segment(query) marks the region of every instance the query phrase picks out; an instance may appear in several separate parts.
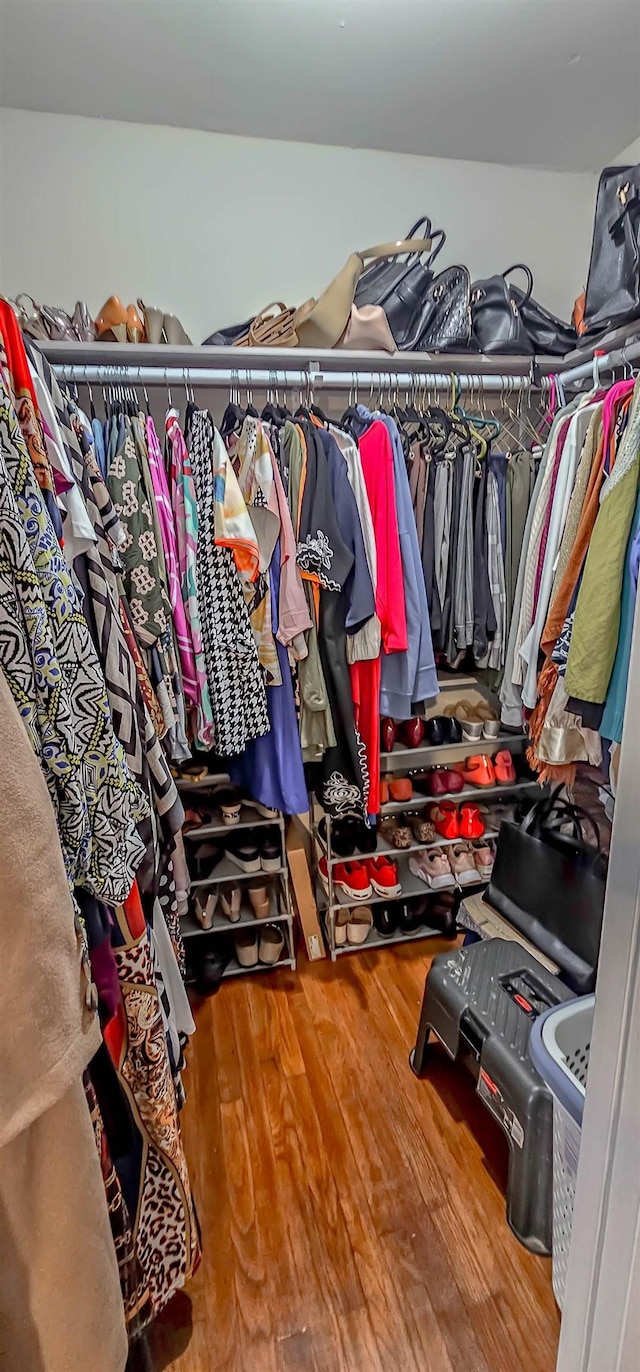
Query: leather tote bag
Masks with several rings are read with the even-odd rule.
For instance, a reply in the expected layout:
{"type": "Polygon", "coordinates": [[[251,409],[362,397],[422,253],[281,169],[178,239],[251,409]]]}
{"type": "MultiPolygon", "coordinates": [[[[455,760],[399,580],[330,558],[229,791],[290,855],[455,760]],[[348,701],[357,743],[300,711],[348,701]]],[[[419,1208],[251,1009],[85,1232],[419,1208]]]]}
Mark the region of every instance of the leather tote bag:
{"type": "Polygon", "coordinates": [[[530,300],[533,289],[533,275],[525,264],[516,264],[503,273],[474,283],[471,289],[471,306],[473,338],[481,353],[504,355],[533,355],[534,348],[525,325],[523,310],[530,300]],[[523,271],[527,279],[527,291],[518,293],[507,278],[515,269],[523,271]]]}
{"type": "Polygon", "coordinates": [[[441,229],[432,234],[430,219],[425,216],[414,225],[407,238],[414,239],[418,229],[424,225],[423,251],[414,253],[402,258],[394,258],[375,263],[364,271],[356,289],[355,302],[358,307],[368,304],[378,304],[384,309],[397,346],[402,349],[407,347],[406,339],[415,331],[415,323],[424,299],[426,290],[433,279],[433,260],[447,237],[441,229]],[[433,237],[439,240],[438,247],[431,253],[433,237]]]}
{"type": "Polygon", "coordinates": [[[584,321],[588,335],[595,335],[623,325],[640,315],[640,164],[605,168],[601,174],[598,189],[586,297],[584,321]]]}
{"type": "Polygon", "coordinates": [[[521,291],[517,285],[512,284],[511,289],[518,304],[525,329],[533,348],[534,354],[563,357],[578,346],[578,335],[575,326],[563,321],[537,302],[531,295],[527,297],[525,292],[521,291]]]}
{"type": "Polygon", "coordinates": [[[567,983],[580,995],[593,990],[599,949],[605,892],[606,860],[600,851],[599,836],[595,823],[587,813],[559,798],[561,787],[550,796],[536,803],[519,825],[505,820],[501,826],[491,879],[486,895],[487,902],[543,952],[557,963],[567,983]],[[581,820],[590,826],[596,836],[596,846],[586,843],[582,835],[581,820]]]}
{"type": "Polygon", "coordinates": [[[391,333],[385,312],[379,305],[365,305],[359,308],[354,304],[351,308],[350,316],[344,333],[336,345],[338,349],[350,349],[356,351],[383,351],[391,353],[396,351],[395,342],[391,333]]]}
{"type": "Polygon", "coordinates": [[[295,328],[298,335],[300,346],[314,348],[333,348],[342,336],[349,320],[357,286],[368,259],[375,261],[425,251],[425,247],[430,247],[430,240],[420,239],[410,239],[392,243],[382,244],[351,255],[345,265],[318,299],[311,299],[299,308],[295,317],[295,328]]]}
{"type": "Polygon", "coordinates": [[[414,316],[412,332],[406,335],[402,347],[406,350],[430,352],[459,352],[467,350],[471,343],[470,276],[465,266],[453,266],[443,270],[427,285],[421,302],[414,316]]]}

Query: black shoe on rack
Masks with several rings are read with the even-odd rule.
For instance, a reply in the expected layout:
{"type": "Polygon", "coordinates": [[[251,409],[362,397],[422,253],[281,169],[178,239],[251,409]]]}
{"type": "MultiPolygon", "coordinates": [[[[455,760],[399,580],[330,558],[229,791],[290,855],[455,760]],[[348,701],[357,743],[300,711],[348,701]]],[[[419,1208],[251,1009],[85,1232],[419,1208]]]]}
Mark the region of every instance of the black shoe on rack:
{"type": "Polygon", "coordinates": [[[397,931],[401,912],[404,907],[402,902],[391,902],[387,903],[376,903],[371,906],[374,926],[379,934],[383,937],[389,937],[397,931]]]}
{"type": "Polygon", "coordinates": [[[196,988],[201,995],[212,995],[218,990],[226,968],[234,956],[234,944],[228,937],[218,935],[207,949],[194,963],[193,969],[196,988]]]}
{"type": "Polygon", "coordinates": [[[253,831],[247,831],[242,835],[238,835],[226,843],[224,852],[227,858],[244,873],[256,873],[261,871],[261,853],[260,844],[253,831]]]}
{"type": "Polygon", "coordinates": [[[210,876],[221,859],[224,851],[220,843],[209,841],[196,847],[192,858],[193,868],[196,879],[201,880],[210,876]]]}

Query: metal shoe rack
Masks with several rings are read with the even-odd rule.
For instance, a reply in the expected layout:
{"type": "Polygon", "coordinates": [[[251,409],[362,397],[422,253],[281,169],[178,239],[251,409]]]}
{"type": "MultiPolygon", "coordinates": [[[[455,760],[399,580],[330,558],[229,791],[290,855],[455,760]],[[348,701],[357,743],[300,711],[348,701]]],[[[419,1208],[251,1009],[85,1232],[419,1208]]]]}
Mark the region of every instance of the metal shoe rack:
{"type": "MultiPolygon", "coordinates": [[[[254,967],[243,967],[233,958],[223,972],[223,978],[252,973],[273,971],[284,967],[295,969],[296,963],[293,912],[290,893],[285,841],[285,818],[280,810],[274,818],[265,818],[249,805],[242,804],[239,823],[227,825],[220,819],[191,828],[184,833],[185,849],[189,868],[189,855],[194,843],[210,839],[229,840],[241,830],[277,827],[280,835],[280,865],[275,872],[245,873],[225,856],[217,863],[210,876],[203,878],[191,878],[191,895],[203,894],[220,885],[239,885],[262,876],[271,887],[271,907],[268,919],[256,919],[248,899],[242,899],[240,921],[232,922],[216,908],[212,928],[204,930],[193,913],[181,917],[182,936],[186,942],[194,938],[212,939],[222,933],[232,936],[239,930],[249,928],[258,932],[267,924],[279,923],[284,926],[285,946],[278,962],[271,965],[258,962],[254,967]]],[[[197,780],[186,777],[179,778],[176,783],[180,791],[200,796],[230,781],[228,774],[218,772],[197,780]]]]}
{"type": "MultiPolygon", "coordinates": [[[[374,894],[365,901],[357,902],[336,888],[333,877],[334,867],[346,860],[333,852],[331,840],[331,817],[326,814],[327,852],[319,840],[317,821],[313,826],[316,855],[316,900],[322,915],[327,944],[332,960],[345,953],[355,952],[442,935],[442,929],[433,929],[425,925],[412,932],[383,936],[373,927],[363,944],[335,945],[335,919],[341,909],[437,894],[409,869],[408,858],[416,852],[451,845],[459,841],[439,837],[427,842],[413,841],[409,849],[397,849],[379,834],[375,852],[369,855],[354,854],[352,860],[383,855],[392,856],[397,865],[402,894],[396,898],[374,894]],[[321,856],[326,856],[328,894],[321,880],[317,865],[321,856]]],[[[391,752],[381,752],[381,774],[397,773],[401,774],[436,765],[454,765],[475,751],[491,757],[503,749],[518,753],[523,751],[529,739],[522,731],[504,731],[496,739],[411,748],[396,744],[391,752]]],[[[443,798],[450,799],[456,804],[471,798],[479,802],[540,790],[538,780],[525,778],[508,784],[485,787],[465,787],[462,791],[443,798]]],[[[389,801],[381,806],[381,818],[396,814],[414,813],[437,801],[436,797],[415,792],[409,801],[389,801]]],[[[452,674],[439,680],[440,692],[479,685],[474,676],[452,674]]],[[[477,882],[460,885],[456,882],[444,889],[456,894],[453,918],[464,895],[484,889],[487,882],[479,877],[477,882]]],[[[484,837],[497,839],[498,830],[487,830],[484,837]]]]}

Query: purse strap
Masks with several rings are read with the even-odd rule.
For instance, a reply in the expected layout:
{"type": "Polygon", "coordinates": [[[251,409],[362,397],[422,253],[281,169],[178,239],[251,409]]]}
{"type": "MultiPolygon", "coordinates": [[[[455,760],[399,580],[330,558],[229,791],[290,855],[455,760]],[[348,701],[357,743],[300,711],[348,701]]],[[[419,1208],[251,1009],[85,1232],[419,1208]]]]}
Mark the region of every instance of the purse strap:
{"type": "Polygon", "coordinates": [[[600,831],[596,821],[586,810],[561,798],[562,786],[557,786],[549,796],[543,798],[534,804],[521,823],[520,828],[525,832],[530,832],[537,823],[540,828],[550,827],[548,823],[553,813],[572,822],[574,827],[574,836],[584,842],[582,824],[590,826],[595,836],[595,846],[597,855],[601,850],[601,842],[600,831]]]}
{"type": "Polygon", "coordinates": [[[519,270],[525,273],[527,279],[528,287],[519,304],[520,308],[526,304],[533,293],[534,283],[533,275],[530,269],[526,264],[521,263],[517,263],[506,269],[502,274],[503,278],[506,282],[507,277],[513,272],[519,270]]]}
{"type": "Polygon", "coordinates": [[[416,237],[417,230],[423,225],[425,226],[425,238],[430,238],[432,235],[432,221],[426,214],[415,223],[406,235],[407,239],[412,239],[416,237]]]}
{"type": "Polygon", "coordinates": [[[411,238],[392,243],[383,243],[359,252],[357,256],[361,258],[363,264],[368,259],[375,261],[409,253],[419,253],[430,252],[432,245],[431,237],[411,238]]]}

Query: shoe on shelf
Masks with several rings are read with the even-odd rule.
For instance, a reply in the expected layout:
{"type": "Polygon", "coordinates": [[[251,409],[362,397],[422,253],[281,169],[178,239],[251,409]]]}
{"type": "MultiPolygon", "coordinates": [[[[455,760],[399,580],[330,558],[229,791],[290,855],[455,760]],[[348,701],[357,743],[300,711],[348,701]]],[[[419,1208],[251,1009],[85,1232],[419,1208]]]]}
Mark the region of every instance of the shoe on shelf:
{"type": "Polygon", "coordinates": [[[433,890],[437,890],[455,885],[455,881],[444,851],[441,847],[430,850],[422,851],[409,858],[409,867],[412,873],[433,890]]]}
{"type": "Polygon", "coordinates": [[[214,789],[211,796],[211,802],[220,815],[223,823],[227,828],[239,824],[241,809],[241,793],[238,787],[231,785],[224,785],[214,789]]]}
{"type": "Polygon", "coordinates": [[[240,966],[247,968],[256,966],[258,962],[258,933],[252,929],[242,929],[235,934],[234,938],[236,958],[240,966]]]}
{"type": "Polygon", "coordinates": [[[259,960],[264,964],[273,966],[278,962],[283,952],[285,940],[283,931],[279,925],[273,924],[268,924],[261,929],[259,938],[258,953],[259,960]]]}
{"type": "Polygon", "coordinates": [[[411,780],[407,777],[397,777],[390,775],[382,779],[381,785],[386,784],[388,788],[388,795],[393,802],[406,802],[412,799],[413,795],[413,790],[411,780]]]}
{"type": "MultiPolygon", "coordinates": [[[[330,832],[332,853],[339,857],[346,858],[353,856],[356,849],[356,822],[355,817],[346,817],[341,819],[332,819],[330,832]]],[[[319,823],[317,832],[320,845],[326,854],[328,849],[327,828],[327,818],[323,817],[319,823]]]]}
{"type": "Polygon", "coordinates": [[[365,900],[370,899],[373,892],[367,863],[358,861],[335,865],[333,872],[333,884],[338,887],[352,900],[365,900]]]}
{"type": "Polygon", "coordinates": [[[381,777],[379,786],[380,800],[380,804],[383,805],[388,803],[390,798],[388,781],[386,777],[381,777]]]}
{"type": "Polygon", "coordinates": [[[423,843],[430,843],[436,838],[436,831],[433,823],[428,817],[424,817],[424,813],[416,813],[407,816],[407,821],[416,842],[423,843]]]}
{"type": "Polygon", "coordinates": [[[253,879],[247,886],[247,892],[255,917],[259,919],[268,919],[270,912],[270,906],[269,889],[267,883],[260,879],[253,879]]]}
{"type": "Polygon", "coordinates": [[[378,933],[383,937],[391,937],[398,928],[400,913],[403,907],[402,902],[392,902],[386,903],[377,903],[372,907],[373,923],[378,933]]]}
{"type": "Polygon", "coordinates": [[[462,740],[462,726],[457,718],[445,714],[432,717],[425,722],[425,743],[431,746],[439,746],[456,744],[462,740]]]}
{"type": "Polygon", "coordinates": [[[440,930],[446,938],[456,938],[458,933],[456,921],[457,897],[455,892],[443,890],[428,897],[428,907],[425,913],[424,923],[430,928],[440,930]]]}
{"type": "Polygon", "coordinates": [[[453,802],[443,799],[440,804],[430,806],[428,812],[430,821],[439,835],[447,839],[460,839],[460,819],[458,807],[453,802]]]}
{"type": "Polygon", "coordinates": [[[426,896],[420,896],[407,901],[402,906],[399,914],[398,923],[399,932],[406,935],[414,933],[427,922],[426,913],[430,897],[426,896]]]}
{"type": "Polygon", "coordinates": [[[345,907],[334,912],[334,942],[337,947],[345,946],[347,943],[347,926],[350,916],[349,908],[345,907]]]}
{"type": "Polygon", "coordinates": [[[473,858],[477,872],[481,880],[488,880],[491,876],[495,858],[495,845],[493,841],[489,840],[477,840],[472,844],[473,858]]]}
{"type": "Polygon", "coordinates": [[[469,845],[465,843],[461,843],[452,846],[447,851],[447,856],[450,867],[457,883],[461,886],[475,884],[478,879],[478,874],[472,851],[469,845]]]}
{"type": "Polygon", "coordinates": [[[214,946],[208,948],[193,967],[194,977],[197,991],[202,995],[212,995],[218,990],[225,971],[234,954],[234,946],[232,940],[226,935],[217,935],[214,946]]]}
{"type": "Polygon", "coordinates": [[[279,815],[278,810],[263,804],[259,801],[249,796],[242,796],[242,804],[256,810],[259,815],[266,819],[277,819],[279,815]]]}
{"type": "Polygon", "coordinates": [[[134,304],[130,304],[127,308],[126,312],[127,322],[127,342],[137,344],[142,342],[144,338],[144,324],[134,304]]]}
{"type": "Polygon", "coordinates": [[[496,773],[492,759],[486,755],[474,755],[466,759],[463,768],[463,777],[466,784],[478,787],[488,787],[496,785],[496,773]]]}
{"type": "Polygon", "coordinates": [[[464,699],[453,703],[445,707],[444,714],[449,717],[457,720],[460,724],[463,738],[468,741],[477,741],[481,739],[483,734],[483,721],[478,708],[473,702],[464,699]]]}
{"type": "Polygon", "coordinates": [[[500,720],[498,711],[491,706],[488,702],[482,701],[478,708],[478,712],[483,723],[483,735],[485,739],[492,740],[498,737],[500,732],[500,720]]]}
{"type": "Polygon", "coordinates": [[[361,819],[354,818],[353,823],[353,830],[356,846],[359,852],[364,855],[375,853],[377,846],[377,829],[374,825],[370,825],[361,819]]]}
{"type": "Polygon", "coordinates": [[[216,888],[201,899],[197,895],[194,900],[194,915],[200,925],[203,929],[210,930],[213,926],[213,918],[218,900],[218,888],[216,888]]]}
{"type": "Polygon", "coordinates": [[[373,926],[373,912],[370,906],[365,905],[351,910],[347,924],[347,942],[352,945],[361,945],[365,943],[373,926]]]}
{"type": "Polygon", "coordinates": [[[95,324],[97,336],[104,341],[114,341],[122,343],[127,343],[127,326],[128,322],[127,311],[118,297],[114,295],[107,300],[96,317],[95,324]]]}
{"type": "Polygon", "coordinates": [[[366,860],[365,864],[371,885],[376,894],[392,898],[402,895],[402,888],[399,878],[397,864],[388,857],[382,855],[378,857],[366,860]]]}
{"type": "Polygon", "coordinates": [[[456,768],[440,767],[434,767],[413,776],[416,784],[422,792],[435,797],[451,794],[455,794],[464,788],[464,778],[461,771],[456,768]]]}
{"type": "Polygon", "coordinates": [[[507,750],[502,750],[496,754],[493,760],[496,781],[500,784],[509,784],[516,781],[516,771],[511,753],[507,750]]]}
{"type": "Polygon", "coordinates": [[[230,922],[238,922],[240,918],[242,893],[240,887],[231,885],[222,888],[220,894],[220,901],[223,912],[230,922]]]}
{"type": "Polygon", "coordinates": [[[145,334],[146,341],[150,344],[157,345],[161,343],[163,331],[163,312],[155,307],[147,306],[139,297],[137,301],[138,308],[144,320],[145,334]]]}
{"type": "Polygon", "coordinates": [[[227,843],[224,850],[227,858],[236,866],[245,873],[255,873],[261,871],[261,851],[250,830],[245,837],[237,838],[227,843]]]}
{"type": "Polygon", "coordinates": [[[195,849],[192,860],[194,870],[197,880],[203,880],[209,877],[223,857],[224,850],[220,844],[212,841],[208,841],[198,845],[195,849]]]}
{"type": "Polygon", "coordinates": [[[389,717],[382,717],[380,724],[380,743],[382,752],[391,752],[395,744],[397,737],[397,730],[395,721],[389,717]]]}
{"type": "Polygon", "coordinates": [[[179,319],[174,315],[170,313],[165,313],[163,317],[163,330],[164,338],[170,346],[183,345],[191,345],[192,341],[186,332],[179,319]]]}
{"type": "Polygon", "coordinates": [[[265,830],[260,834],[258,842],[260,853],[260,864],[263,871],[274,873],[280,870],[282,863],[282,857],[280,839],[280,831],[273,831],[265,830]]]}
{"type": "Polygon", "coordinates": [[[398,734],[398,738],[403,747],[412,749],[420,746],[424,737],[425,723],[423,719],[419,717],[411,717],[410,719],[400,722],[397,729],[398,734]]]}
{"type": "Polygon", "coordinates": [[[479,806],[473,802],[468,801],[461,804],[459,814],[459,837],[467,840],[481,838],[485,831],[485,823],[479,806]]]}
{"type": "Polygon", "coordinates": [[[405,850],[410,848],[412,844],[412,832],[410,827],[404,821],[404,817],[398,817],[397,821],[393,819],[388,819],[384,821],[380,828],[380,834],[384,841],[399,850],[405,850]]]}
{"type": "Polygon", "coordinates": [[[208,774],[208,767],[194,760],[187,760],[176,764],[172,764],[171,770],[173,775],[180,779],[194,781],[204,780],[208,774]]]}

